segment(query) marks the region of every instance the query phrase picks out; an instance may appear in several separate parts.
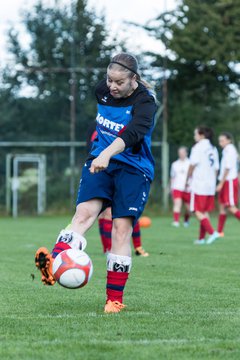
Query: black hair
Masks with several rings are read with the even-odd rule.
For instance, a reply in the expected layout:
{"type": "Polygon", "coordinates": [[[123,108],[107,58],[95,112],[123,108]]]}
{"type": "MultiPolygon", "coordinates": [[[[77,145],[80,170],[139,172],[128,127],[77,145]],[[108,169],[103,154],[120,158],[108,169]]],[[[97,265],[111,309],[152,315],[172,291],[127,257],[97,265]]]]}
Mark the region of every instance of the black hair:
{"type": "Polygon", "coordinates": [[[205,138],[209,140],[212,145],[213,145],[213,141],[214,135],[213,129],[205,126],[200,126],[196,128],[199,134],[204,136],[205,138]]]}

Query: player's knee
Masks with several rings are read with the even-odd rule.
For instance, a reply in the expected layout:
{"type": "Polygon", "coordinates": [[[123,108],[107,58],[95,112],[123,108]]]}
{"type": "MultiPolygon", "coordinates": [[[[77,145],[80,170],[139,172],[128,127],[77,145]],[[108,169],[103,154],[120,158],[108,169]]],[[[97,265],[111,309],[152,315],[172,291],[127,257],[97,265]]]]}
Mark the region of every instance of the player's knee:
{"type": "Polygon", "coordinates": [[[132,226],[130,221],[113,221],[113,228],[112,233],[113,237],[113,241],[117,242],[119,244],[128,242],[130,240],[132,232],[132,226]]]}
{"type": "Polygon", "coordinates": [[[85,208],[80,208],[82,209],[77,209],[75,214],[73,218],[73,221],[79,224],[85,224],[93,219],[94,215],[90,210],[91,209],[85,208]]]}

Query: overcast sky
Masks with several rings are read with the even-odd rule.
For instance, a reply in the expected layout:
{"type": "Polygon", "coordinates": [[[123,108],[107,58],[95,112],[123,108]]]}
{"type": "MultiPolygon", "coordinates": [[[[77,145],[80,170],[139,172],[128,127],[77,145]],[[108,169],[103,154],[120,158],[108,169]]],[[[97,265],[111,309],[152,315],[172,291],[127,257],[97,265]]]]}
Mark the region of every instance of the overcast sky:
{"type": "MultiPolygon", "coordinates": [[[[169,10],[173,9],[179,0],[88,0],[89,7],[94,8],[99,12],[105,9],[106,19],[110,29],[115,33],[119,34],[119,37],[129,37],[128,45],[133,51],[150,50],[161,50],[161,45],[150,38],[142,31],[138,29],[130,28],[123,21],[130,21],[143,24],[155,17],[166,9],[169,10]]],[[[7,30],[10,26],[16,26],[22,33],[22,29],[20,23],[21,18],[20,15],[21,10],[25,10],[30,9],[36,2],[36,0],[8,0],[4,1],[1,1],[0,14],[0,66],[9,60],[6,49],[7,45],[7,38],[6,34],[7,30]]],[[[56,2],[66,4],[71,3],[71,0],[44,0],[49,4],[55,4],[56,2]]]]}

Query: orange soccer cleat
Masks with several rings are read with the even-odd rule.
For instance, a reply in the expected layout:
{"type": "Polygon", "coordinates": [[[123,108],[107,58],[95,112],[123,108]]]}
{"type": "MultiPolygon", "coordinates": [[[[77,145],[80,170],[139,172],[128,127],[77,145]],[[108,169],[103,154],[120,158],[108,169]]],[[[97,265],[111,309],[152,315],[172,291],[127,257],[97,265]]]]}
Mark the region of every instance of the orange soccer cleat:
{"type": "Polygon", "coordinates": [[[149,255],[148,251],[147,253],[141,246],[139,248],[138,246],[135,250],[135,253],[137,256],[148,257],[149,255]]]}
{"type": "Polygon", "coordinates": [[[108,300],[105,306],[104,311],[106,313],[117,313],[121,311],[122,309],[126,307],[125,305],[117,301],[114,301],[108,300]]]}
{"type": "Polygon", "coordinates": [[[50,286],[54,285],[56,281],[54,278],[52,270],[53,259],[50,253],[47,248],[43,247],[42,247],[37,250],[37,251],[35,255],[35,263],[37,268],[41,271],[42,277],[41,279],[45,286],[46,285],[50,285],[50,286]]]}

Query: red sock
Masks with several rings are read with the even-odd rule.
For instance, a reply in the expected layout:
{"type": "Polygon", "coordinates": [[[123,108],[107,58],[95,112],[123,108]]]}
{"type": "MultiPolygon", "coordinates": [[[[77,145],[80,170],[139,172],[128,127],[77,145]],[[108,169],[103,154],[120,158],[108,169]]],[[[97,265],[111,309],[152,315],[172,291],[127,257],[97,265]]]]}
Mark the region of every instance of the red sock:
{"type": "Polygon", "coordinates": [[[219,233],[223,232],[224,227],[225,223],[227,217],[226,214],[219,214],[218,221],[218,232],[221,232],[219,233]]]}
{"type": "Polygon", "coordinates": [[[121,272],[107,271],[107,283],[106,287],[107,301],[109,300],[114,301],[119,301],[121,304],[123,301],[123,296],[124,288],[128,278],[129,274],[130,273],[125,272],[121,272]]]}
{"type": "Polygon", "coordinates": [[[136,249],[137,247],[141,247],[142,243],[141,245],[141,234],[140,229],[139,222],[137,222],[133,229],[132,238],[134,248],[136,249]]]}
{"type": "Polygon", "coordinates": [[[189,212],[186,212],[184,216],[184,222],[188,222],[190,217],[190,216],[189,212]]]}
{"type": "Polygon", "coordinates": [[[203,227],[201,223],[200,222],[199,235],[199,240],[201,240],[205,238],[206,232],[205,228],[203,227]]]}
{"type": "Polygon", "coordinates": [[[239,221],[240,219],[240,210],[238,210],[234,215],[239,221]]]}
{"type": "Polygon", "coordinates": [[[100,236],[102,244],[104,254],[106,251],[106,247],[105,243],[106,243],[104,232],[103,223],[104,223],[104,219],[98,219],[98,223],[100,236]]]}
{"type": "Polygon", "coordinates": [[[112,222],[111,220],[101,219],[98,220],[99,226],[99,230],[104,253],[110,250],[111,246],[111,238],[112,222]]]}
{"type": "Polygon", "coordinates": [[[109,251],[110,251],[112,243],[112,238],[111,240],[112,232],[112,220],[105,220],[104,225],[104,230],[106,242],[106,250],[109,251]]]}
{"type": "Polygon", "coordinates": [[[180,217],[180,213],[178,212],[174,212],[173,215],[174,222],[179,222],[180,217]]]}
{"type": "Polygon", "coordinates": [[[211,235],[214,233],[214,230],[211,224],[209,219],[208,218],[204,218],[200,223],[201,225],[205,230],[205,231],[211,235]]]}
{"type": "Polygon", "coordinates": [[[52,251],[52,253],[51,253],[53,258],[57,258],[55,257],[60,253],[65,250],[71,249],[71,246],[68,244],[63,242],[60,242],[56,243],[52,251]]]}

